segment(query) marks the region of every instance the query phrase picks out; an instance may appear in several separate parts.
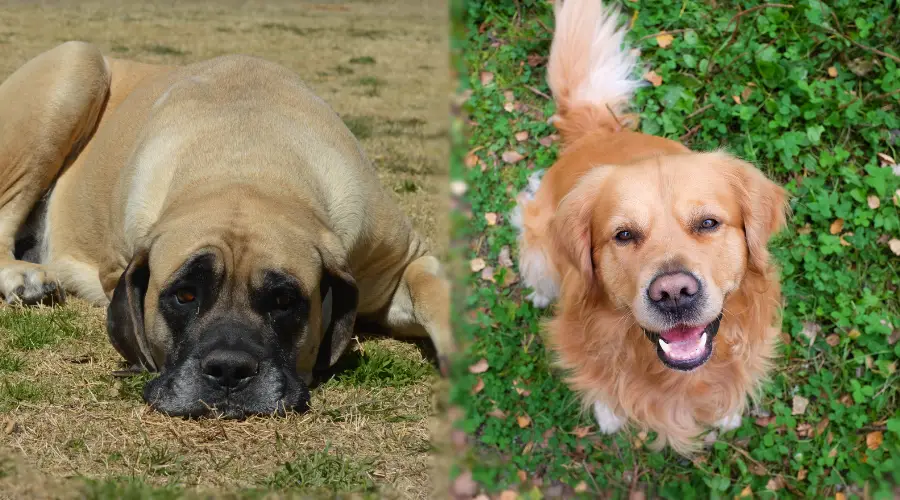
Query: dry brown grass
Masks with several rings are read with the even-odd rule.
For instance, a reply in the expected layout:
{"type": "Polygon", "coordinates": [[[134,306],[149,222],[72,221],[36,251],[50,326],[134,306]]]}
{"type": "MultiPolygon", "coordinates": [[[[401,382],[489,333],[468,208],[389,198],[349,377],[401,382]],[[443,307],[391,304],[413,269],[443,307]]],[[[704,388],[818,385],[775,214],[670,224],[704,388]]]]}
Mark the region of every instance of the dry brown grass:
{"type": "MultiPolygon", "coordinates": [[[[13,397],[0,395],[0,497],[58,496],[72,491],[71,477],[84,476],[93,478],[134,477],[149,484],[181,484],[199,491],[234,491],[262,486],[287,462],[301,460],[330,446],[330,453],[365,466],[365,473],[376,483],[381,494],[392,497],[426,497],[439,485],[429,477],[431,433],[443,425],[435,417],[434,372],[411,385],[399,389],[331,382],[315,389],[310,413],[282,418],[254,418],[243,422],[171,419],[147,410],[130,381],[111,377],[120,360],[107,341],[103,327],[103,311],[73,300],[66,307],[74,311],[77,334],[40,350],[22,350],[9,346],[11,332],[0,329],[0,347],[25,362],[18,371],[0,373],[0,382],[28,390],[13,397]]],[[[380,172],[382,181],[420,230],[442,251],[446,245],[446,106],[449,84],[446,68],[446,5],[440,1],[399,0],[384,2],[311,3],[286,0],[274,1],[158,2],[154,5],[111,0],[79,2],[70,1],[4,2],[0,8],[0,80],[37,53],[70,39],[90,41],[114,56],[149,62],[185,63],[231,53],[251,54],[276,61],[298,72],[351,126],[380,172]]],[[[369,340],[361,348],[380,348],[409,363],[425,363],[414,346],[388,340],[369,340]]]]}

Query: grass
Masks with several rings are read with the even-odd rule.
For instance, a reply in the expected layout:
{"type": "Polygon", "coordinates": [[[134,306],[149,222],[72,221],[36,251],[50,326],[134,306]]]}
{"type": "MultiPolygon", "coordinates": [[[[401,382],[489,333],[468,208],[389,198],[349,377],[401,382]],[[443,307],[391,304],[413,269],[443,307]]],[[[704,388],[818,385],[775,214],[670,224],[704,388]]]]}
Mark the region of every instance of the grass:
{"type": "MultiPolygon", "coordinates": [[[[121,378],[111,375],[123,367],[105,335],[104,311],[72,298],[65,307],[28,310],[0,307],[0,498],[174,499],[179,498],[304,498],[324,491],[347,496],[349,492],[391,498],[424,498],[441,483],[431,475],[436,442],[435,371],[416,346],[388,339],[364,339],[347,355],[348,365],[313,389],[311,412],[279,418],[251,418],[244,422],[171,419],[148,410],[140,395],[149,375],[121,378]],[[291,472],[304,479],[344,470],[314,493],[291,480],[291,472]]],[[[49,7],[24,3],[0,7],[0,26],[15,26],[0,57],[0,82],[29,59],[67,39],[91,41],[108,54],[149,63],[183,64],[232,53],[260,56],[292,68],[343,117],[365,117],[359,122],[372,130],[367,134],[350,123],[388,192],[439,252],[446,247],[445,204],[446,167],[424,171],[419,165],[441,165],[447,153],[444,96],[432,70],[420,68],[422,61],[444,60],[446,42],[437,35],[446,25],[446,14],[438,1],[347,2],[339,6],[313,2],[278,1],[255,4],[188,1],[162,9],[151,4],[105,0],[64,1],[49,7]],[[406,172],[385,168],[381,159],[414,167],[406,172]],[[393,187],[413,182],[420,189],[394,193],[393,187]],[[376,85],[378,95],[359,95],[376,85]]]]}
{"type": "Polygon", "coordinates": [[[671,498],[777,497],[894,498],[900,494],[900,314],[898,260],[888,241],[900,238],[900,180],[890,167],[891,159],[900,159],[900,46],[896,2],[806,0],[766,7],[758,2],[623,1],[624,15],[634,23],[628,41],[641,50],[643,62],[663,79],[660,85],[641,88],[635,98],[644,132],[680,140],[696,150],[727,149],[757,165],[788,188],[793,198],[791,226],[774,240],[771,248],[780,266],[786,303],[780,359],[758,407],[735,431],[718,436],[704,453],[689,461],[668,452],[652,452],[645,445],[649,436],[626,432],[610,437],[599,434],[591,416],[583,414],[542,342],[540,322],[548,313],[531,308],[516,280],[516,236],[506,217],[531,171],[552,166],[557,150],[547,120],[555,110],[544,78],[553,22],[550,3],[540,1],[498,2],[484,0],[456,6],[461,18],[456,44],[469,143],[454,157],[453,176],[468,185],[455,228],[466,259],[482,258],[490,271],[467,272],[462,281],[467,293],[457,328],[466,343],[451,396],[459,455],[455,468],[457,488],[494,495],[512,489],[535,498],[552,494],[623,497],[633,494],[671,498]],[[515,150],[525,158],[511,164],[501,160],[504,152],[515,150]],[[466,369],[483,359],[489,368],[478,375],[466,369]]]}

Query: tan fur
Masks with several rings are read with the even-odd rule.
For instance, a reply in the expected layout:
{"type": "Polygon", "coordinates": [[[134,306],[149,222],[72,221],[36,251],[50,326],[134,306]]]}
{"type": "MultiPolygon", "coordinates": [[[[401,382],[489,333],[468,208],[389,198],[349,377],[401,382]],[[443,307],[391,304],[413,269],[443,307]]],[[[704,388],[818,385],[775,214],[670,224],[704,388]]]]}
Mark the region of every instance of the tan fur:
{"type": "MultiPolygon", "coordinates": [[[[448,321],[447,283],[425,244],[380,185],[377,174],[337,115],[286,68],[251,57],[227,56],[182,67],[157,66],[104,58],[93,45],[70,41],[34,58],[0,85],[0,294],[12,301],[20,295],[38,297],[55,283],[100,305],[106,304],[126,266],[139,252],[147,252],[152,272],[147,296],[154,298],[171,274],[200,248],[213,248],[227,272],[232,311],[247,307],[245,289],[267,268],[285,269],[301,281],[315,298],[323,267],[350,274],[359,288],[358,315],[381,322],[401,335],[431,336],[441,357],[453,350],[448,321]],[[44,247],[39,265],[13,259],[15,234],[28,230],[25,219],[56,178],[43,221],[44,247]]],[[[155,300],[146,300],[145,327],[158,366],[170,337],[155,317],[155,300]]],[[[298,372],[310,371],[319,340],[317,311],[312,312],[310,331],[300,338],[298,372]]]]}
{"type": "Polygon", "coordinates": [[[660,433],[659,447],[668,443],[678,452],[689,453],[697,448],[696,438],[706,427],[744,410],[747,396],[755,396],[769,369],[779,331],[780,285],[766,248],[769,237],[785,225],[786,192],[749,164],[724,153],[697,153],[674,141],[624,130],[616,113],[626,106],[621,100],[569,102],[568,98],[582,82],[571,78],[587,73],[585,58],[573,53],[592,42],[579,37],[596,36],[584,26],[596,21],[571,14],[597,12],[595,0],[566,0],[562,9],[570,8],[568,22],[558,23],[548,77],[559,100],[558,123],[564,146],[558,159],[544,177],[533,201],[522,203],[522,251],[540,251],[553,263],[560,288],[557,310],[545,327],[561,366],[569,370],[571,387],[581,395],[585,406],[599,401],[640,427],[660,433]],[[646,310],[644,296],[652,275],[674,263],[700,277],[710,297],[703,312],[706,323],[723,313],[711,360],[690,373],[666,368],[642,330],[660,327],[646,310]],[[617,245],[613,235],[625,226],[644,235],[641,245],[617,245]],[[693,231],[697,216],[715,216],[720,222],[719,230],[708,234],[693,231]]]}

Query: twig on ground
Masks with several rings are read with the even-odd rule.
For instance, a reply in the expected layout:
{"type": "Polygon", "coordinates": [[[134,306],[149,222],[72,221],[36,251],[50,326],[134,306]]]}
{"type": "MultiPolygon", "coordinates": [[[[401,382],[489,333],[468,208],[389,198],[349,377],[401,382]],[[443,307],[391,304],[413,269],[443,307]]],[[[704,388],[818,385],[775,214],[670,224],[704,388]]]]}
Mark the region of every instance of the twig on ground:
{"type": "Polygon", "coordinates": [[[830,28],[822,26],[821,28],[828,32],[838,36],[846,40],[857,47],[862,49],[893,60],[896,62],[900,63],[900,57],[895,55],[884,52],[880,50],[860,43],[853,40],[846,35],[830,28]]]}
{"type": "Polygon", "coordinates": [[[552,100],[552,97],[536,88],[531,86],[526,85],[526,89],[527,88],[531,91],[537,95],[542,97],[548,100],[552,100]]]}
{"type": "Polygon", "coordinates": [[[713,106],[712,102],[696,110],[685,117],[685,120],[688,120],[698,115],[699,115],[713,107],[713,106]]]}

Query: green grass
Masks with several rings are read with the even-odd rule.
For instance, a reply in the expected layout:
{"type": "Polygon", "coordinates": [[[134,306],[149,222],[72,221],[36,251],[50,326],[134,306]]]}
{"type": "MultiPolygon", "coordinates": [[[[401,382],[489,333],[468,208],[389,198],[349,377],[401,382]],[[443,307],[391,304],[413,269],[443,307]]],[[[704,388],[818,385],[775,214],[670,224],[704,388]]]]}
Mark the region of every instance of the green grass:
{"type": "Polygon", "coordinates": [[[13,372],[20,371],[25,365],[25,359],[13,352],[5,350],[0,351],[0,373],[5,372],[13,372]]]}
{"type": "Polygon", "coordinates": [[[375,58],[368,56],[362,56],[358,57],[350,58],[349,63],[354,64],[368,65],[375,64],[375,58]]]}
{"type": "Polygon", "coordinates": [[[83,330],[76,322],[78,316],[75,311],[64,308],[19,308],[10,307],[0,309],[0,340],[5,339],[7,347],[24,351],[40,349],[56,345],[64,339],[77,337],[83,334],[83,330]]]}
{"type": "Polygon", "coordinates": [[[426,380],[433,375],[434,369],[427,361],[406,356],[402,356],[375,343],[366,345],[359,355],[359,364],[351,369],[339,373],[336,377],[336,384],[370,388],[392,387],[396,388],[410,386],[426,380]]]}
{"type": "Polygon", "coordinates": [[[287,463],[267,481],[269,488],[284,489],[302,487],[305,492],[322,494],[326,492],[359,493],[375,493],[375,483],[367,472],[371,465],[357,457],[351,458],[333,453],[327,447],[323,450],[315,452],[292,462],[287,463]]]}
{"type": "Polygon", "coordinates": [[[36,402],[44,400],[49,396],[49,388],[43,384],[27,381],[12,382],[4,379],[0,384],[0,413],[4,413],[15,407],[18,403],[27,402],[36,402]]]}
{"type": "Polygon", "coordinates": [[[465,5],[464,31],[456,36],[461,52],[462,87],[472,90],[464,109],[470,122],[468,151],[477,148],[478,165],[467,168],[454,156],[454,176],[467,182],[467,217],[454,236],[471,241],[464,259],[481,258],[496,269],[492,282],[473,272],[464,280],[468,293],[457,329],[468,344],[458,363],[452,401],[466,413],[457,426],[469,435],[472,445],[456,467],[468,469],[484,490],[560,488],[623,497],[634,487],[652,496],[675,498],[736,497],[748,491],[760,497],[833,497],[839,492],[850,498],[893,498],[900,478],[900,314],[898,261],[886,241],[900,237],[899,181],[876,155],[882,153],[900,160],[900,35],[897,3],[842,0],[825,4],[816,0],[793,1],[793,8],[771,7],[742,13],[738,27],[730,20],[760,2],[676,2],[671,0],[623,2],[625,16],[635,21],[628,41],[642,50],[642,61],[663,78],[662,86],[639,89],[636,100],[644,132],[681,140],[697,151],[724,148],[754,163],[787,187],[793,197],[791,226],[771,243],[780,267],[786,304],[783,325],[788,341],[759,406],[773,417],[771,423],[746,416],[740,429],[720,436],[714,446],[691,461],[635,444],[635,434],[599,435],[592,417],[581,413],[575,395],[565,386],[541,340],[539,322],[547,315],[524,302],[519,284],[503,285],[506,270],[499,256],[508,251],[516,259],[515,231],[504,219],[533,169],[551,167],[557,150],[537,142],[556,131],[546,122],[555,110],[544,78],[553,22],[550,4],[536,0],[506,2],[481,0],[465,5]],[[675,30],[671,46],[660,48],[654,36],[664,30],[675,30]],[[811,401],[803,414],[791,414],[794,395],[811,401]],[[510,149],[525,155],[525,160],[509,165],[499,158],[510,149]],[[465,369],[484,357],[490,368],[478,376],[465,369]],[[487,226],[485,213],[501,214],[498,225],[487,226]],[[508,92],[523,107],[505,110],[508,92]],[[515,417],[528,415],[530,423],[521,429],[515,417]],[[529,139],[517,142],[515,133],[528,131],[529,139]],[[844,228],[833,235],[831,229],[839,218],[844,228]],[[819,331],[812,343],[803,332],[819,331]],[[888,53],[885,57],[862,46],[888,53]]]}

